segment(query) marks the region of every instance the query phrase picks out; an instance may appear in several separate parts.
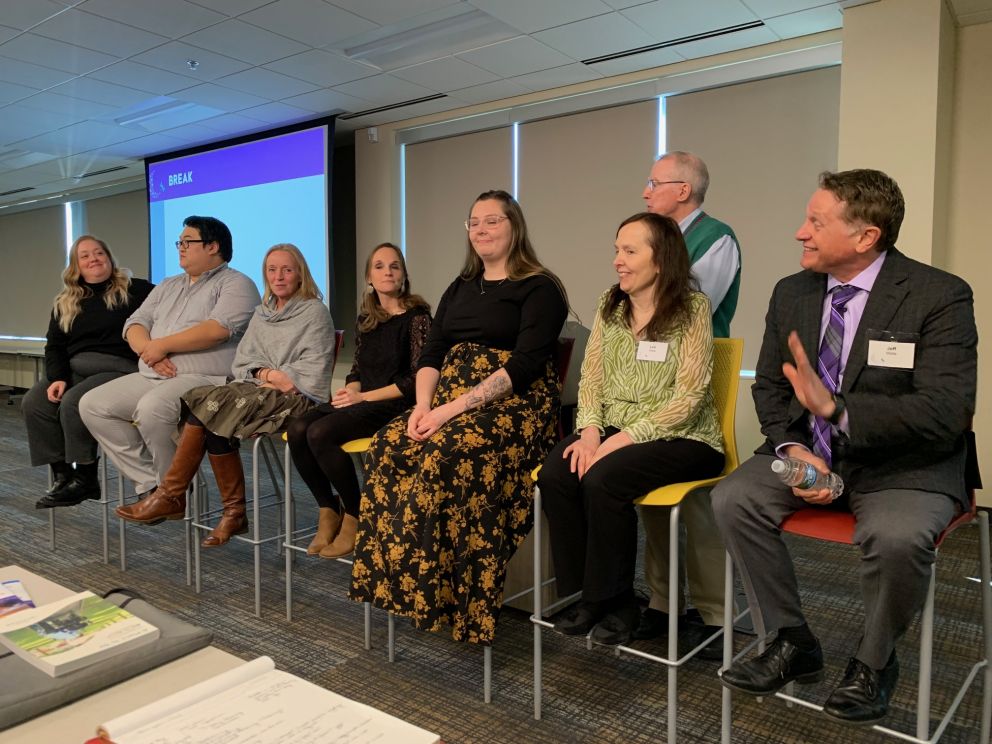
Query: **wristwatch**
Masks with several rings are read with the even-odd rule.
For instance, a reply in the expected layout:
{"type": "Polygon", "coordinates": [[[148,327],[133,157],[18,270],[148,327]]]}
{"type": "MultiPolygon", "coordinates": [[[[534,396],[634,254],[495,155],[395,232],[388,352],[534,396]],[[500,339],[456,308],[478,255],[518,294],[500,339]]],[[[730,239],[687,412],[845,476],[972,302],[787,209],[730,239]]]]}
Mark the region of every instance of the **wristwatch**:
{"type": "Polygon", "coordinates": [[[846,405],[843,396],[835,394],[836,395],[832,395],[832,399],[835,405],[835,410],[828,418],[829,424],[838,425],[844,412],[846,409],[846,405]]]}

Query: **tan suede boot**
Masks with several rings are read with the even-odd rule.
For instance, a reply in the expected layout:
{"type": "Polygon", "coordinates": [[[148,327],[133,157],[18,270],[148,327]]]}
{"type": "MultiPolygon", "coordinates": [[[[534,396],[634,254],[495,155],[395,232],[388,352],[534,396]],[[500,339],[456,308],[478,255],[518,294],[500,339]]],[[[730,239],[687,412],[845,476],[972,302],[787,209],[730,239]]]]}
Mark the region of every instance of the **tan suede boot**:
{"type": "Polygon", "coordinates": [[[203,427],[188,424],[184,427],[177,446],[177,450],[172,462],[160,485],[146,497],[135,504],[119,507],[115,510],[118,516],[128,521],[152,525],[167,520],[183,519],[185,515],[187,490],[195,475],[205,453],[205,431],[203,427]]]}
{"type": "Polygon", "coordinates": [[[220,520],[209,536],[202,541],[201,546],[205,548],[216,547],[226,544],[234,534],[248,533],[248,523],[246,515],[244,472],[239,452],[235,451],[220,455],[209,454],[209,458],[218,486],[223,507],[223,512],[220,520]]]}
{"type": "Polygon", "coordinates": [[[345,514],[341,522],[340,530],[332,543],[320,551],[319,555],[323,558],[333,559],[346,556],[350,554],[354,551],[358,522],[357,518],[349,514],[345,514]]]}
{"type": "Polygon", "coordinates": [[[317,531],[307,549],[307,555],[314,555],[320,553],[322,549],[328,546],[335,537],[341,525],[341,517],[339,513],[330,507],[320,507],[319,512],[317,531]]]}

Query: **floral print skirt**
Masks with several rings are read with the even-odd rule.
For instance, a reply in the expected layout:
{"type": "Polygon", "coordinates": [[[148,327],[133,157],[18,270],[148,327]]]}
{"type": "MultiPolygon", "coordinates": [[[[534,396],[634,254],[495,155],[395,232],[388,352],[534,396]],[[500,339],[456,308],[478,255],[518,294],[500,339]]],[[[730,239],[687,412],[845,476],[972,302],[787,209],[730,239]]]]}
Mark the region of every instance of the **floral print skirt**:
{"type": "Polygon", "coordinates": [[[288,417],[300,415],[311,409],[316,403],[297,393],[284,393],[272,388],[262,387],[250,382],[232,382],[225,385],[196,387],[186,392],[182,397],[183,405],[212,433],[225,438],[239,441],[258,435],[279,433],[284,430],[288,417]]]}
{"type": "MultiPolygon", "coordinates": [[[[412,619],[416,628],[437,630],[450,625],[453,639],[491,645],[501,604],[506,564],[532,527],[533,484],[529,473],[542,462],[556,439],[560,389],[553,365],[549,360],[545,373],[526,390],[454,417],[425,442],[417,442],[407,436],[408,413],[394,419],[374,436],[366,463],[350,596],[412,619]]],[[[459,343],[446,356],[432,406],[437,407],[465,393],[505,364],[511,353],[471,343],[459,343]]]]}

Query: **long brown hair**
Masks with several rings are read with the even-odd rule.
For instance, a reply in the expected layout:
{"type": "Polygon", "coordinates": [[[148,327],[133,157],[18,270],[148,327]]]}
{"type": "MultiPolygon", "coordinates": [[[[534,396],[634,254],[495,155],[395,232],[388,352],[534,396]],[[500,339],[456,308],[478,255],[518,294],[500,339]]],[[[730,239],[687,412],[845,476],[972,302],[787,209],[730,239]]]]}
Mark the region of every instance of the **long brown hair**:
{"type": "Polygon", "coordinates": [[[359,308],[358,331],[364,333],[374,330],[380,323],[387,321],[391,316],[389,312],[383,308],[378,298],[378,294],[370,284],[370,275],[375,255],[380,249],[387,248],[393,250],[398,258],[404,279],[398,299],[400,306],[407,310],[417,307],[423,307],[430,311],[430,304],[419,295],[411,293],[409,275],[404,257],[399,247],[389,242],[378,244],[368,256],[365,267],[365,274],[366,290],[363,294],[359,308]]]}
{"type": "Polygon", "coordinates": [[[112,269],[110,278],[103,295],[104,303],[109,310],[127,303],[131,276],[129,270],[118,267],[108,246],[104,241],[91,235],[82,235],[75,240],[70,248],[68,265],[62,273],[63,289],[55,296],[53,306],[54,314],[62,331],[68,334],[74,321],[80,312],[82,300],[93,295],[92,290],[84,283],[79,266],[78,252],[80,244],[85,241],[96,242],[106,254],[112,269]]]}
{"type": "MultiPolygon", "coordinates": [[[[508,192],[501,190],[490,190],[479,195],[473,202],[472,207],[480,201],[493,200],[500,202],[504,216],[508,219],[511,229],[511,239],[506,264],[507,279],[518,280],[538,275],[546,275],[555,283],[568,307],[567,291],[559,278],[539,261],[529,238],[526,222],[519,204],[508,192]]],[[[470,281],[480,277],[484,270],[483,263],[471,244],[471,240],[467,238],[467,251],[465,263],[460,275],[463,279],[470,281]]]]}
{"type": "MultiPolygon", "coordinates": [[[[648,241],[652,251],[652,263],[659,270],[655,280],[653,296],[655,308],[651,318],[644,328],[646,340],[661,340],[687,323],[691,316],[691,295],[698,290],[698,284],[691,273],[688,253],[682,233],[677,223],[671,218],[643,211],[626,219],[618,227],[617,236],[624,226],[642,221],[648,229],[648,241]]],[[[617,284],[612,287],[602,310],[601,317],[604,322],[610,322],[615,311],[621,306],[626,323],[633,329],[632,307],[627,294],[617,284]]]]}

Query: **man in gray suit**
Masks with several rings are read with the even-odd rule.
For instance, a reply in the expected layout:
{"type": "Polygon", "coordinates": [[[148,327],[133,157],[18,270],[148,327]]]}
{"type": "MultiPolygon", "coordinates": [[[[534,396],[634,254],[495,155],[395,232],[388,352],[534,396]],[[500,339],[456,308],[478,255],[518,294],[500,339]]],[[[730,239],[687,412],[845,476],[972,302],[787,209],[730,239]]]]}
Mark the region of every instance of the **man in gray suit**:
{"type": "Polygon", "coordinates": [[[778,527],[794,511],[808,507],[849,509],[857,518],[854,540],[863,552],[860,573],[865,611],[863,634],[842,679],[824,704],[827,715],[850,723],[873,724],[885,716],[898,673],[895,645],[925,601],[937,534],[968,504],[964,478],[967,431],[975,408],[977,340],[971,288],[959,278],[906,257],[894,248],[905,210],[899,185],[878,170],[823,173],[796,238],[803,244],[802,271],[778,282],[771,299],[752,392],[766,444],[712,492],[717,524],[741,574],[760,637],[777,630],[776,639],[756,658],[735,663],[721,675],[724,686],[758,696],[771,694],[789,682],[811,683],[823,679],[823,653],[803,614],[794,569],[778,527]],[[824,474],[834,469],[845,481],[844,495],[833,504],[830,490],[801,490],[783,485],[769,467],[776,456],[803,459],[824,474]]]}

